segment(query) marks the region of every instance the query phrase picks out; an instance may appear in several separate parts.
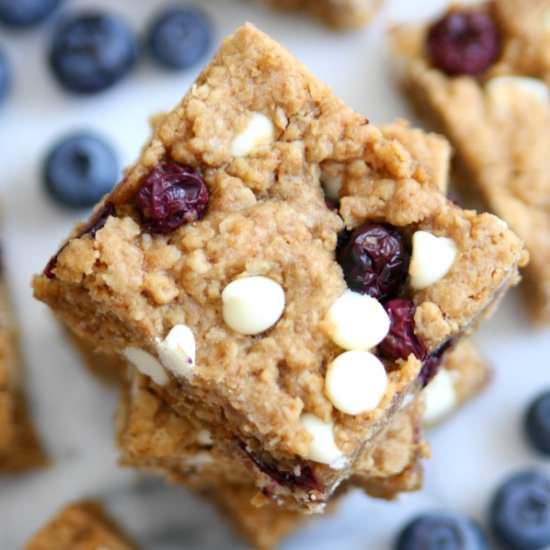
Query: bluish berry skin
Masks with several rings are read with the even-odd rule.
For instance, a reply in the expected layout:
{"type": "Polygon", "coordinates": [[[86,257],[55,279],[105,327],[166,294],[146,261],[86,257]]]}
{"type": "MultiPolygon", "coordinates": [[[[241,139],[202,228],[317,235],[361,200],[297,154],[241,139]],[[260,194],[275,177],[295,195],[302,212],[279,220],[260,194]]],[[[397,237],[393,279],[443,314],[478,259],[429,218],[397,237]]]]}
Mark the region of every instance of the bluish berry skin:
{"type": "Polygon", "coordinates": [[[81,133],[68,136],[53,146],[47,156],[44,166],[44,183],[47,191],[58,203],[71,208],[85,208],[93,206],[107,193],[112,189],[119,176],[119,165],[115,154],[111,146],[98,136],[88,133],[81,133]]]}
{"type": "Polygon", "coordinates": [[[0,23],[8,27],[16,29],[22,29],[32,27],[39,24],[43,21],[57,9],[61,3],[61,0],[0,0],[0,23]]]}
{"type": "Polygon", "coordinates": [[[49,53],[50,66],[57,80],[66,89],[77,94],[94,94],[110,88],[127,75],[135,64],[137,56],[137,40],[124,20],[116,16],[98,12],[75,15],[64,20],[55,31],[49,53]]]}
{"type": "Polygon", "coordinates": [[[147,33],[147,45],[152,58],[165,68],[172,70],[179,70],[186,69],[198,63],[208,51],[212,42],[212,26],[208,16],[201,8],[190,6],[172,7],[164,10],[155,17],[150,26],[147,33]]]}
{"type": "Polygon", "coordinates": [[[10,72],[10,67],[6,56],[2,50],[0,50],[0,104],[7,96],[9,91],[11,79],[10,72]]]}
{"type": "Polygon", "coordinates": [[[491,504],[490,513],[491,526],[500,548],[508,550],[542,550],[550,548],[550,477],[541,472],[533,470],[526,470],[513,476],[503,483],[496,493],[491,504]]]}
{"type": "Polygon", "coordinates": [[[529,408],[525,420],[525,428],[528,439],[534,448],[546,456],[550,457],[550,390],[535,398],[529,408]]]}
{"type": "Polygon", "coordinates": [[[469,518],[454,514],[436,512],[438,513],[426,514],[417,517],[407,524],[400,534],[394,550],[489,550],[487,538],[479,526],[469,518]]]}

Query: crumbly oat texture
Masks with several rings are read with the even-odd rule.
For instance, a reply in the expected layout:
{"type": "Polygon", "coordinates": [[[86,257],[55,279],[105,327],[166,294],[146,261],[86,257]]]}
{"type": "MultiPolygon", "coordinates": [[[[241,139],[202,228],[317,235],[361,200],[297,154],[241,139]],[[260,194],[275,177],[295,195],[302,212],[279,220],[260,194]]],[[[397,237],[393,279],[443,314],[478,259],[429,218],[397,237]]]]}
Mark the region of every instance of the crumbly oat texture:
{"type": "Polygon", "coordinates": [[[137,550],[137,548],[113,522],[106,514],[101,505],[94,501],[81,501],[67,506],[56,515],[50,522],[34,535],[30,541],[24,546],[24,550],[137,550]]]}
{"type": "MultiPolygon", "coordinates": [[[[304,514],[281,507],[266,499],[258,499],[257,490],[251,481],[249,472],[237,461],[231,460],[219,451],[205,425],[193,426],[169,408],[151,390],[149,381],[143,376],[136,376],[130,371],[132,382],[125,388],[117,416],[117,434],[122,464],[162,475],[171,481],[191,488],[217,504],[238,532],[256,548],[266,550],[277,546],[282,539],[303,525],[307,518],[304,514]]],[[[418,405],[406,413],[397,416],[374,452],[359,462],[360,473],[342,487],[342,493],[352,486],[360,487],[374,498],[393,499],[401,493],[418,489],[422,481],[421,459],[429,456],[429,450],[422,438],[422,407],[418,405]]],[[[490,379],[490,371],[485,361],[470,341],[465,340],[447,354],[442,367],[452,378],[457,397],[450,415],[485,388],[490,379]]]]}
{"type": "MultiPolygon", "coordinates": [[[[175,482],[200,491],[214,491],[220,486],[229,484],[253,487],[252,464],[244,462],[238,457],[228,455],[224,445],[219,445],[212,437],[211,427],[203,423],[194,423],[176,413],[153,392],[148,378],[130,372],[131,381],[126,387],[117,417],[117,434],[122,464],[145,469],[159,473],[175,482]]],[[[422,427],[423,404],[420,400],[396,417],[372,454],[366,454],[358,460],[350,483],[355,486],[363,486],[366,491],[387,499],[395,498],[399,493],[417,489],[421,481],[420,461],[428,455],[428,448],[423,438],[422,427]]]]}
{"type": "Polygon", "coordinates": [[[300,10],[307,11],[315,15],[332,28],[343,30],[357,28],[365,25],[373,18],[379,9],[383,0],[264,0],[268,3],[278,9],[289,10],[300,10]]]}
{"type": "Polygon", "coordinates": [[[17,340],[16,327],[6,286],[4,281],[0,279],[0,474],[10,474],[45,465],[47,462],[28,413],[23,388],[23,368],[17,340]]]}
{"type": "Polygon", "coordinates": [[[502,43],[501,57],[482,74],[475,76],[449,76],[432,65],[426,54],[425,43],[429,26],[414,27],[409,26],[394,28],[393,39],[405,92],[422,115],[438,129],[449,136],[457,152],[461,170],[465,173],[463,186],[480,194],[490,209],[509,224],[525,242],[532,258],[524,273],[525,283],[523,287],[533,320],[550,324],[550,162],[547,152],[550,146],[550,96],[544,87],[550,85],[550,2],[546,0],[497,0],[466,9],[487,12],[499,30],[502,43]],[[529,77],[527,81],[518,78],[529,77]]]}
{"type": "Polygon", "coordinates": [[[387,390],[377,409],[355,416],[339,412],[323,392],[325,368],[341,351],[319,327],[329,308],[347,287],[335,254],[338,234],[367,222],[393,224],[406,238],[419,229],[454,240],[456,258],[446,276],[425,289],[415,290],[408,284],[403,291],[415,304],[416,335],[430,352],[474,329],[511,284],[518,282],[518,266],[527,261],[522,242],[496,217],[460,209],[440,194],[433,171],[397,140],[386,136],[338,100],[283,48],[249,24],[229,37],[181,103],[170,113],[156,121],[153,137],[120,185],[99,205],[90,223],[79,226],[41,275],[34,279],[35,296],[49,304],[70,329],[104,353],[148,353],[147,368],[155,371],[158,392],[180,415],[194,417],[212,426],[217,440],[222,441],[246,462],[253,455],[258,463],[256,482],[261,489],[266,485],[265,464],[290,481],[279,485],[277,491],[307,509],[320,510],[338,483],[349,476],[358,457],[373,448],[405,397],[420,390],[422,362],[412,354],[394,364],[384,359],[388,377],[387,390]],[[152,234],[139,203],[146,179],[167,160],[200,171],[211,195],[204,219],[188,223],[169,233],[164,226],[152,234]],[[269,329],[256,337],[238,333],[224,322],[221,291],[235,279],[255,275],[267,276],[285,291],[283,316],[269,329]],[[307,458],[312,439],[300,420],[306,412],[331,425],[342,460],[337,469],[307,458]],[[176,373],[158,363],[158,346],[177,324],[189,329],[196,343],[196,359],[176,373]],[[340,210],[328,208],[320,182],[338,177],[340,210]],[[296,483],[290,472],[308,470],[314,483],[296,483]],[[252,130],[260,142],[249,145],[252,130]]]}

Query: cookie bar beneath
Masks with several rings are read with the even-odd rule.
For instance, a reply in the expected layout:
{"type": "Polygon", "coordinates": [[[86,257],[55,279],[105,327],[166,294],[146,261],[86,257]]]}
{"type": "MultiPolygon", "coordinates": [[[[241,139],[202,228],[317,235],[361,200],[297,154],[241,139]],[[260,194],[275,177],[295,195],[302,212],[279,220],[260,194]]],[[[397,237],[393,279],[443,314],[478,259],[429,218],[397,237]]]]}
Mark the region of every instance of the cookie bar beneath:
{"type": "Polygon", "coordinates": [[[426,388],[423,393],[426,405],[424,419],[426,424],[430,426],[440,422],[455,412],[485,389],[491,381],[492,375],[492,370],[486,360],[469,340],[462,340],[445,358],[444,366],[426,388]]]}
{"type": "Polygon", "coordinates": [[[324,23],[333,28],[343,30],[357,28],[365,25],[375,16],[381,5],[383,0],[264,0],[277,9],[288,10],[301,10],[310,12],[321,19],[324,23]]]}
{"type": "Polygon", "coordinates": [[[25,546],[23,550],[137,550],[137,546],[135,546],[112,520],[108,517],[100,504],[94,501],[81,501],[67,506],[62,510],[39,531],[31,539],[25,546]]]}
{"type": "MultiPolygon", "coordinates": [[[[253,469],[256,465],[252,456],[247,463],[240,458],[241,449],[235,448],[233,455],[227,455],[227,446],[217,444],[208,425],[193,423],[175,412],[152,392],[148,378],[130,371],[131,381],[126,387],[117,417],[117,432],[122,464],[152,471],[197,491],[216,491],[218,486],[233,485],[245,485],[251,489],[254,485],[253,469]]],[[[397,416],[380,443],[371,455],[366,454],[358,461],[350,485],[364,488],[366,492],[387,499],[395,498],[400,492],[418,489],[422,480],[420,460],[429,454],[422,435],[423,402],[419,401],[397,416]]],[[[265,478],[262,492],[248,491],[253,497],[256,493],[256,505],[268,505],[269,501],[261,496],[270,496],[277,500],[277,484],[284,481],[277,477],[282,474],[264,467],[265,478]]],[[[310,474],[306,471],[294,474],[305,482],[310,474]]],[[[280,502],[288,507],[293,503],[280,502]]]]}
{"type": "Polygon", "coordinates": [[[0,475],[19,472],[36,467],[45,465],[47,461],[28,413],[23,388],[23,366],[17,340],[16,327],[7,289],[4,281],[0,279],[0,475]]]}
{"type": "Polygon", "coordinates": [[[154,391],[181,416],[210,425],[214,439],[251,468],[257,487],[266,488],[266,469],[286,481],[275,486],[272,495],[310,511],[320,511],[336,487],[351,475],[361,455],[372,452],[405,399],[412,399],[433,376],[448,345],[475,329],[511,285],[518,281],[518,269],[527,259],[522,242],[495,216],[465,211],[443,197],[433,171],[395,138],[391,138],[346,106],[278,44],[249,24],[227,39],[177,108],[155,122],[153,137],[124,179],[96,210],[89,222],[78,227],[34,282],[35,296],[49,304],[70,329],[101,352],[122,355],[155,382],[154,391]],[[371,322],[353,323],[354,315],[367,316],[371,322]],[[362,334],[358,326],[371,327],[362,334]]]}

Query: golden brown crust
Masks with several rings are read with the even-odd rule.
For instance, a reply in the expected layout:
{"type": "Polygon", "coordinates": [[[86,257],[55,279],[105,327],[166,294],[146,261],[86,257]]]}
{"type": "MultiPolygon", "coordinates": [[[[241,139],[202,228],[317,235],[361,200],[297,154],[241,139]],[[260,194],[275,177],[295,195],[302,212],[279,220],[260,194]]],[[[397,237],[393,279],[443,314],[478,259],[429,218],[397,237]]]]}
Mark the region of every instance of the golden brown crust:
{"type": "Polygon", "coordinates": [[[120,529],[106,514],[100,503],[93,501],[81,501],[67,506],[63,509],[40,530],[31,539],[25,546],[23,550],[137,550],[137,548],[120,529]]]}

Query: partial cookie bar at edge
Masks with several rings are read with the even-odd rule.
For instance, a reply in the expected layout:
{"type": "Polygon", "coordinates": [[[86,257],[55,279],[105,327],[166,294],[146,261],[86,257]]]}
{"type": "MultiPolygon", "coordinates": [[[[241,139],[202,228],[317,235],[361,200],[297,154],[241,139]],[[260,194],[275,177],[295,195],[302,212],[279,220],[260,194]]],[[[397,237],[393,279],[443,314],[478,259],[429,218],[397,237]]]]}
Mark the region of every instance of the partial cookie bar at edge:
{"type": "Polygon", "coordinates": [[[23,360],[20,352],[15,318],[5,281],[0,277],[0,475],[12,474],[43,466],[48,462],[29,414],[24,391],[24,373],[23,360]]]}
{"type": "Polygon", "coordinates": [[[115,550],[138,550],[138,548],[107,515],[100,503],[95,501],[81,501],[68,505],[61,510],[42,528],[38,531],[24,547],[23,550],[98,550],[102,549],[115,550]]]}
{"type": "Polygon", "coordinates": [[[426,54],[425,46],[430,26],[426,24],[401,26],[393,30],[392,37],[404,91],[422,116],[451,139],[461,168],[465,173],[463,186],[481,196],[489,208],[506,222],[524,240],[531,255],[531,261],[524,271],[525,282],[522,286],[530,313],[535,321],[548,324],[550,317],[550,168],[547,151],[550,146],[550,63],[548,59],[548,33],[546,27],[550,3],[528,0],[517,2],[510,0],[498,0],[455,9],[486,14],[499,34],[503,46],[499,58],[479,74],[451,76],[433,64],[426,54]]]}
{"type": "Polygon", "coordinates": [[[278,471],[289,482],[278,487],[274,498],[284,498],[307,510],[321,510],[337,485],[348,477],[360,455],[372,449],[407,395],[415,395],[434,372],[433,365],[448,343],[471,331],[518,278],[517,267],[526,260],[522,243],[495,217],[462,210],[444,199],[430,174],[398,140],[385,138],[382,132],[339,101],[284,49],[249,24],[230,36],[178,107],[156,124],[152,140],[121,183],[96,210],[91,220],[77,229],[34,282],[35,296],[47,302],[73,331],[105,353],[122,353],[156,381],[155,391],[183,416],[194,416],[212,425],[216,439],[230,447],[239,440],[242,462],[256,461],[256,484],[263,489],[266,468],[278,471]],[[376,408],[355,416],[340,411],[324,394],[325,367],[343,353],[322,321],[348,285],[336,256],[337,238],[366,224],[393,224],[392,234],[403,240],[403,256],[416,231],[430,232],[439,243],[453,243],[455,258],[429,287],[415,289],[399,278],[399,295],[407,298],[414,313],[416,349],[401,359],[389,355],[401,352],[360,351],[379,373],[382,360],[387,374],[387,391],[376,408]],[[259,334],[238,333],[227,321],[225,307],[249,309],[255,304],[246,294],[223,294],[234,280],[265,277],[275,282],[270,311],[253,311],[255,322],[245,330],[264,330],[266,318],[273,325],[259,334]],[[192,209],[172,215],[158,206],[159,194],[172,178],[194,190],[192,209]],[[341,168],[339,217],[325,202],[321,183],[341,168]],[[314,483],[295,481],[293,471],[311,471],[314,483]],[[279,287],[284,293],[283,315],[277,319],[281,301],[279,287]]]}
{"type": "Polygon", "coordinates": [[[297,10],[309,12],[316,16],[329,26],[335,29],[342,30],[357,28],[366,25],[377,13],[383,1],[384,0],[265,0],[263,1],[278,9],[285,10],[297,10]]]}

